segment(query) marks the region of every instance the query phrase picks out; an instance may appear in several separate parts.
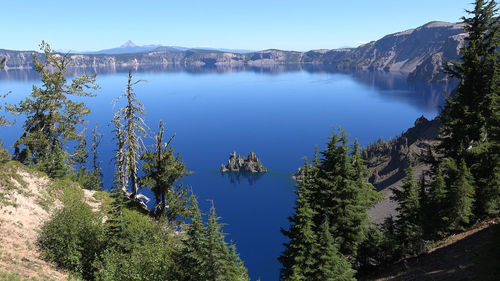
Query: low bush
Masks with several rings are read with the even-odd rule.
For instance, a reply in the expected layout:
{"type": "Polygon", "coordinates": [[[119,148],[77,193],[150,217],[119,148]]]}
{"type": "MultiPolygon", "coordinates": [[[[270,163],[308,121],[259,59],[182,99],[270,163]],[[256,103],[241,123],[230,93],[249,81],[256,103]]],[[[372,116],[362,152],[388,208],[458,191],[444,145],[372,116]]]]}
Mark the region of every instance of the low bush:
{"type": "Polygon", "coordinates": [[[89,205],[84,202],[83,197],[83,193],[81,189],[68,187],[64,192],[62,197],[63,207],[55,212],[50,220],[42,228],[40,233],[38,242],[41,249],[47,259],[54,262],[61,267],[70,270],[88,280],[92,280],[95,270],[93,266],[96,257],[100,255],[103,249],[103,232],[102,219],[98,214],[94,213],[89,205]]]}

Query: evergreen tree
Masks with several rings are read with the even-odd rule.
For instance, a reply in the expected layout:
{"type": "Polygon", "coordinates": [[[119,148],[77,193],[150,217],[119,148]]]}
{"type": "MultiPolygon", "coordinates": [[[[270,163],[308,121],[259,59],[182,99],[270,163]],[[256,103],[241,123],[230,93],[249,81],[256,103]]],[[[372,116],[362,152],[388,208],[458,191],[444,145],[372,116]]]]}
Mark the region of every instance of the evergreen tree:
{"type": "Polygon", "coordinates": [[[146,137],[148,128],[144,122],[143,116],[145,115],[144,105],[137,99],[136,94],[133,89],[133,86],[141,82],[141,80],[132,82],[132,72],[129,70],[128,81],[126,91],[120,98],[126,98],[126,105],[120,109],[114,119],[119,122],[123,121],[123,150],[127,175],[130,180],[131,189],[130,198],[137,199],[138,187],[138,167],[137,167],[143,146],[143,137],[146,137]]]}
{"type": "Polygon", "coordinates": [[[418,187],[414,180],[411,166],[405,170],[406,176],[403,182],[401,189],[393,188],[393,196],[390,198],[398,203],[396,210],[398,212],[395,224],[396,236],[402,249],[402,254],[406,255],[418,253],[423,250],[422,229],[420,222],[420,212],[418,187]]]}
{"type": "MultiPolygon", "coordinates": [[[[319,248],[316,268],[316,272],[314,280],[331,281],[352,281],[356,280],[354,277],[355,272],[351,267],[351,265],[344,256],[341,255],[338,251],[333,238],[330,232],[330,227],[326,218],[322,226],[322,231],[319,237],[319,248]]],[[[305,280],[311,280],[310,278],[305,280]]]]}
{"type": "Polygon", "coordinates": [[[470,172],[463,159],[459,165],[452,159],[447,157],[443,163],[449,173],[448,184],[448,190],[446,200],[448,203],[447,215],[448,219],[448,229],[451,231],[463,231],[465,226],[469,224],[473,215],[473,209],[474,193],[473,180],[470,172]]]}
{"type": "Polygon", "coordinates": [[[449,203],[447,200],[447,186],[442,171],[441,165],[438,165],[435,169],[435,173],[434,178],[430,181],[429,186],[428,202],[427,206],[421,206],[422,209],[427,210],[424,222],[424,232],[429,238],[436,239],[443,237],[447,234],[447,227],[449,219],[446,209],[449,203]]]}
{"type": "Polygon", "coordinates": [[[401,257],[402,255],[402,247],[399,243],[399,240],[397,234],[395,218],[391,215],[385,218],[380,228],[383,234],[383,238],[380,244],[379,250],[380,254],[380,263],[382,264],[391,262],[401,257]]]}
{"type": "Polygon", "coordinates": [[[452,158],[457,164],[465,160],[477,184],[475,212],[478,217],[492,216],[499,212],[500,200],[500,133],[500,91],[499,87],[500,77],[498,52],[500,39],[500,29],[497,5],[495,1],[476,0],[474,9],[466,12],[472,17],[464,17],[466,35],[466,43],[460,51],[461,55],[461,62],[452,62],[446,71],[453,77],[458,78],[460,82],[453,95],[447,99],[445,107],[440,115],[440,119],[443,124],[443,139],[439,148],[444,157],[452,158]]]}
{"type": "Polygon", "coordinates": [[[429,208],[429,203],[428,188],[425,176],[425,173],[422,173],[420,180],[418,184],[418,188],[419,194],[418,193],[419,215],[419,222],[422,227],[422,232],[424,235],[425,231],[425,227],[424,227],[427,223],[426,221],[428,217],[430,211],[429,208]]]}
{"type": "Polygon", "coordinates": [[[93,140],[91,149],[92,155],[92,160],[93,168],[92,166],[93,175],[96,179],[101,187],[103,186],[103,176],[99,161],[98,160],[99,155],[98,152],[98,148],[102,140],[103,134],[102,134],[97,131],[98,127],[97,125],[96,125],[93,130],[93,140]]]}
{"type": "Polygon", "coordinates": [[[157,214],[160,215],[166,213],[168,219],[172,220],[179,216],[187,217],[188,208],[187,204],[189,199],[187,195],[189,191],[183,184],[175,185],[177,181],[190,173],[186,171],[186,167],[179,155],[175,156],[173,148],[169,146],[175,135],[171,137],[167,143],[163,143],[164,128],[162,122],[160,121],[158,130],[158,134],[155,138],[155,143],[153,148],[140,155],[143,162],[143,167],[144,177],[141,178],[141,185],[146,186],[150,186],[155,196],[157,214]]]}
{"type": "Polygon", "coordinates": [[[339,251],[351,261],[354,261],[359,244],[366,238],[366,231],[369,224],[369,218],[367,211],[376,201],[372,188],[365,178],[359,153],[359,148],[355,149],[354,156],[349,155],[350,150],[345,132],[341,128],[338,133],[334,132],[333,136],[331,137],[326,150],[322,152],[323,158],[318,169],[317,181],[323,197],[323,202],[314,209],[321,210],[315,221],[317,226],[321,226],[321,220],[319,216],[327,216],[332,230],[332,235],[336,238],[339,245],[339,251]]]}
{"type": "Polygon", "coordinates": [[[127,223],[124,217],[123,210],[125,207],[125,202],[126,198],[123,193],[117,192],[116,191],[111,193],[111,197],[113,198],[110,211],[109,212],[108,217],[104,225],[104,230],[106,238],[106,249],[113,249],[119,252],[125,253],[130,251],[130,244],[126,243],[128,234],[126,233],[127,223]]]}
{"type": "Polygon", "coordinates": [[[187,281],[207,280],[205,266],[207,259],[207,239],[205,235],[205,226],[202,218],[202,214],[199,208],[197,198],[193,195],[191,195],[192,208],[191,209],[191,218],[190,216],[191,223],[188,228],[187,233],[187,239],[184,240],[184,245],[181,256],[181,265],[180,280],[187,281]]]}
{"type": "Polygon", "coordinates": [[[181,262],[181,266],[178,279],[184,281],[212,280],[217,281],[249,281],[247,271],[237,253],[234,244],[228,245],[224,240],[225,234],[221,232],[222,224],[219,223],[220,218],[216,215],[213,203],[210,212],[207,225],[204,224],[196,197],[192,194],[191,199],[192,204],[191,215],[191,223],[188,228],[187,233],[187,238],[185,239],[180,258],[181,262]]]}
{"type": "Polygon", "coordinates": [[[356,137],[351,157],[352,165],[354,170],[354,174],[353,179],[355,180],[358,187],[361,191],[361,203],[365,203],[367,210],[372,207],[383,199],[382,195],[376,191],[372,184],[366,179],[369,173],[362,156],[360,145],[356,137]]]}
{"type": "Polygon", "coordinates": [[[239,256],[237,252],[236,247],[233,242],[234,241],[231,241],[229,247],[228,263],[230,267],[229,269],[231,273],[234,277],[233,277],[228,280],[234,280],[249,281],[250,279],[248,275],[248,272],[243,262],[239,256]]]}
{"type": "Polygon", "coordinates": [[[22,114],[26,116],[26,120],[23,125],[24,133],[15,143],[15,158],[27,164],[32,164],[52,177],[61,177],[71,169],[69,160],[73,155],[64,150],[64,145],[71,141],[81,142],[85,137],[84,132],[78,132],[78,126],[84,123],[83,117],[90,113],[90,109],[82,102],[76,102],[69,99],[70,96],[87,97],[93,96],[90,90],[99,89],[95,82],[95,76],[83,75],[72,80],[71,84],[66,84],[67,69],[70,59],[66,56],[55,55],[49,45],[42,41],[40,47],[45,56],[45,62],[40,61],[34,54],[34,69],[41,74],[42,84],[41,88],[34,86],[31,95],[17,105],[9,105],[8,110],[17,115],[22,114]]]}
{"type": "Polygon", "coordinates": [[[284,244],[285,250],[279,258],[279,260],[283,266],[280,272],[280,276],[281,280],[310,280],[314,274],[316,262],[317,250],[317,244],[318,238],[314,230],[314,220],[315,212],[311,207],[308,198],[311,192],[308,190],[311,179],[311,168],[306,159],[302,181],[298,182],[296,192],[297,196],[295,210],[295,214],[289,220],[291,225],[288,231],[282,229],[282,233],[289,238],[289,242],[284,244]]]}
{"type": "Polygon", "coordinates": [[[221,218],[216,215],[215,208],[212,201],[212,204],[208,220],[206,231],[207,258],[205,266],[206,274],[206,280],[217,281],[227,281],[248,280],[248,277],[243,274],[239,271],[241,267],[240,264],[236,264],[234,258],[234,254],[231,254],[230,250],[227,244],[224,240],[226,234],[221,231],[223,225],[218,222],[221,218]],[[243,279],[235,279],[240,277],[243,279]]]}
{"type": "Polygon", "coordinates": [[[127,169],[125,153],[125,137],[124,133],[123,126],[120,121],[120,114],[115,114],[112,120],[114,127],[113,131],[115,135],[113,140],[116,140],[117,149],[115,150],[115,154],[114,159],[116,163],[115,177],[114,182],[117,189],[121,190],[123,194],[127,194],[127,187],[128,183],[127,174],[127,169]]]}

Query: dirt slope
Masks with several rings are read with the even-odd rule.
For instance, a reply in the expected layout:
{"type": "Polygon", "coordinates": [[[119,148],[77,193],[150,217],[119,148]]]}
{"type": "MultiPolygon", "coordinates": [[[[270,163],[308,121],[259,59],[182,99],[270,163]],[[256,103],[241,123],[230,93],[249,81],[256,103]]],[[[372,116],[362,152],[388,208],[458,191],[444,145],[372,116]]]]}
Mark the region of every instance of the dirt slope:
{"type": "MultiPolygon", "coordinates": [[[[37,238],[37,232],[40,228],[50,217],[51,213],[61,205],[54,193],[53,183],[46,177],[29,170],[16,162],[0,163],[0,280],[68,280],[69,274],[42,260],[40,252],[36,244],[37,238]]],[[[98,203],[92,198],[93,192],[84,191],[89,204],[95,208],[98,203]]]]}
{"type": "Polygon", "coordinates": [[[384,281],[391,280],[395,281],[424,280],[454,280],[458,281],[473,280],[500,280],[500,260],[498,260],[498,256],[485,260],[482,256],[490,245],[486,244],[492,242],[492,234],[494,226],[498,227],[499,221],[490,220],[470,230],[450,237],[445,240],[439,245],[430,251],[422,255],[399,262],[362,280],[384,281]]]}

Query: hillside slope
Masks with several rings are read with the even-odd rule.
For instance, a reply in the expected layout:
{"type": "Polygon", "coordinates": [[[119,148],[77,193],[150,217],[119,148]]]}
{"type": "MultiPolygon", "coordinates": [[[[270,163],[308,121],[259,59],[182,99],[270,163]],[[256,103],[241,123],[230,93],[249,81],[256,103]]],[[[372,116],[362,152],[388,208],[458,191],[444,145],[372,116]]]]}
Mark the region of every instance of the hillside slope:
{"type": "Polygon", "coordinates": [[[388,35],[378,40],[363,45],[355,49],[347,49],[341,52],[335,50],[324,53],[322,60],[328,63],[335,64],[339,68],[356,68],[389,71],[398,71],[409,73],[409,79],[417,81],[442,81],[446,80],[446,76],[442,71],[442,64],[448,61],[458,59],[458,52],[464,43],[465,34],[463,29],[464,25],[459,23],[435,22],[430,22],[420,27],[388,35]]]}
{"type": "Polygon", "coordinates": [[[492,252],[500,250],[498,243],[500,232],[499,220],[490,220],[459,234],[451,236],[442,241],[437,246],[425,253],[415,257],[403,260],[362,279],[368,281],[399,281],[418,280],[427,281],[450,280],[458,281],[475,280],[490,281],[500,280],[500,266],[499,254],[492,252]]]}
{"type": "Polygon", "coordinates": [[[389,198],[393,195],[392,189],[401,187],[405,176],[404,170],[409,166],[411,160],[413,173],[417,182],[422,174],[428,167],[418,158],[425,153],[429,145],[433,146],[437,144],[436,138],[439,134],[440,122],[436,119],[429,121],[423,115],[414,122],[414,127],[410,128],[400,136],[394,139],[385,141],[380,140],[364,149],[363,154],[370,173],[369,181],[373,184],[376,190],[383,194],[385,200],[377,204],[369,212],[375,223],[382,223],[385,218],[395,214],[396,203],[389,198]]]}
{"type": "MultiPolygon", "coordinates": [[[[68,280],[69,274],[44,261],[36,243],[39,229],[50,217],[53,211],[61,206],[61,202],[55,199],[60,190],[54,182],[34,171],[28,169],[16,162],[12,161],[0,165],[0,280],[68,280]]],[[[96,192],[84,191],[87,203],[95,208],[99,206],[98,200],[93,197],[96,192]]]]}

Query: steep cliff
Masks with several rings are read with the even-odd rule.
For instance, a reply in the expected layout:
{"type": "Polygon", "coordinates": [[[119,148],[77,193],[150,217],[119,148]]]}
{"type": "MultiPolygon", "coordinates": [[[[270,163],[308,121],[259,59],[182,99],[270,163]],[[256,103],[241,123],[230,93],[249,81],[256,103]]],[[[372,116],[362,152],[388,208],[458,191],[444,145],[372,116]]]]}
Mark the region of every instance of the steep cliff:
{"type": "Polygon", "coordinates": [[[399,71],[409,73],[409,79],[417,81],[440,81],[445,80],[446,76],[442,73],[442,64],[447,61],[458,59],[458,52],[460,47],[463,46],[465,34],[464,35],[463,24],[457,23],[435,22],[431,22],[420,27],[388,35],[379,40],[368,43],[355,49],[345,50],[341,53],[332,51],[326,52],[322,60],[328,63],[334,64],[341,68],[357,68],[390,71],[399,71]]]}
{"type": "MultiPolygon", "coordinates": [[[[168,47],[160,47],[153,50],[140,53],[91,54],[69,54],[71,61],[70,67],[77,68],[90,68],[99,69],[104,68],[110,70],[122,68],[134,68],[152,66],[182,66],[186,67],[201,66],[224,66],[228,67],[290,65],[327,65],[341,69],[365,69],[387,71],[397,71],[407,73],[410,80],[432,82],[443,81],[447,79],[442,70],[443,63],[458,58],[458,50],[464,43],[465,34],[461,23],[431,22],[420,27],[389,35],[380,39],[352,49],[315,50],[306,52],[286,51],[274,49],[247,53],[235,53],[203,49],[195,49],[181,50],[168,47]]],[[[0,57],[6,57],[5,69],[31,69],[33,65],[32,55],[41,56],[41,54],[31,51],[13,51],[0,49],[0,57]]]]}

